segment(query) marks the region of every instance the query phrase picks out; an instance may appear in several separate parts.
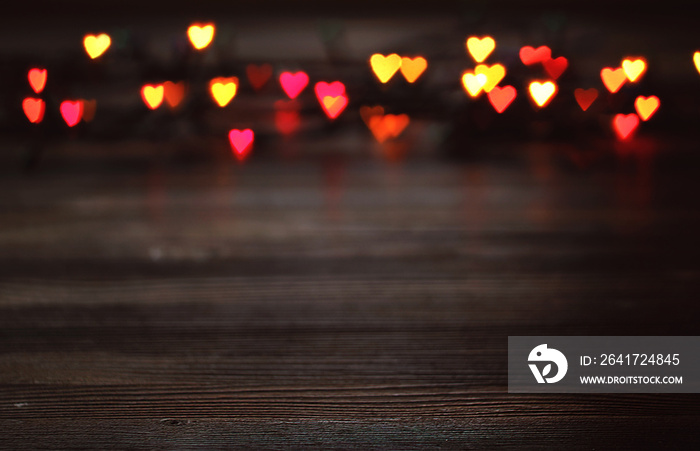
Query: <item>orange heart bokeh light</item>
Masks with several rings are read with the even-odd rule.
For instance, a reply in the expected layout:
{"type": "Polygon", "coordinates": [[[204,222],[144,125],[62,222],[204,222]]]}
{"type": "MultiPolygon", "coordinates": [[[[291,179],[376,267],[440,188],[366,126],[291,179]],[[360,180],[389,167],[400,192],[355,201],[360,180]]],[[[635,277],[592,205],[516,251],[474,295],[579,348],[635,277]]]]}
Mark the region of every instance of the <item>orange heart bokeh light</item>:
{"type": "Polygon", "coordinates": [[[186,90],[186,85],[184,81],[178,82],[167,81],[163,83],[164,91],[164,99],[165,101],[171,109],[176,109],[182,102],[185,96],[186,90]]]}
{"type": "Polygon", "coordinates": [[[326,113],[329,118],[334,119],[344,110],[347,105],[347,97],[344,95],[340,95],[338,96],[324,96],[321,102],[323,109],[326,113]]]}
{"type": "Polygon", "coordinates": [[[210,23],[208,24],[193,24],[188,28],[187,33],[189,39],[193,47],[198,50],[201,50],[205,48],[212,42],[215,31],[215,26],[210,23]]]}
{"type": "Polygon", "coordinates": [[[395,115],[391,114],[383,115],[379,115],[375,114],[370,117],[368,122],[368,126],[375,138],[380,143],[384,143],[387,139],[396,138],[400,135],[409,124],[410,120],[409,116],[405,114],[395,115]]]}
{"type": "Polygon", "coordinates": [[[516,96],[516,89],[512,86],[506,86],[502,87],[495,87],[488,92],[488,97],[489,101],[493,107],[498,113],[502,113],[512,102],[516,96]]]}
{"type": "Polygon", "coordinates": [[[39,123],[43,120],[45,109],[45,103],[42,99],[36,98],[25,98],[22,103],[23,110],[28,120],[32,123],[39,123]]]}
{"type": "Polygon", "coordinates": [[[384,108],[381,106],[376,106],[372,107],[368,106],[362,106],[360,109],[360,115],[364,123],[369,127],[369,122],[372,117],[376,115],[384,115],[384,108]]]}
{"type": "Polygon", "coordinates": [[[531,97],[539,107],[543,107],[547,105],[551,100],[557,91],[557,87],[555,83],[551,81],[547,81],[543,83],[535,81],[530,83],[529,90],[531,97]]]}
{"type": "Polygon", "coordinates": [[[611,93],[616,93],[622,86],[626,82],[627,78],[623,68],[620,67],[615,69],[609,68],[603,68],[600,75],[604,85],[611,93]]]}
{"type": "Polygon", "coordinates": [[[474,60],[478,63],[483,62],[494,50],[496,45],[495,40],[489,36],[483,37],[482,39],[472,36],[467,39],[466,46],[468,51],[474,60]]]}
{"type": "Polygon", "coordinates": [[[221,107],[225,107],[233,99],[237,92],[237,88],[239,81],[237,77],[219,77],[211,80],[209,86],[212,97],[217,104],[221,107]]]}
{"type": "Polygon", "coordinates": [[[141,90],[141,96],[144,102],[149,109],[154,110],[158,108],[163,101],[164,97],[164,86],[161,84],[157,85],[144,85],[141,90]]]}
{"type": "Polygon", "coordinates": [[[427,68],[427,60],[420,56],[412,59],[408,57],[402,57],[401,62],[400,71],[408,83],[412,83],[416,81],[422,74],[427,68]]]}
{"type": "Polygon", "coordinates": [[[28,80],[30,85],[34,92],[38,94],[42,92],[46,84],[47,78],[47,70],[45,69],[32,68],[28,73],[28,80]]]}
{"type": "Polygon", "coordinates": [[[635,108],[641,120],[646,121],[657,111],[660,105],[660,101],[658,97],[654,96],[646,97],[638,96],[635,101],[635,108]]]}
{"type": "Polygon", "coordinates": [[[95,59],[102,55],[111,45],[111,39],[109,35],[104,33],[97,35],[86,35],[83,41],[85,49],[91,59],[95,59]]]}

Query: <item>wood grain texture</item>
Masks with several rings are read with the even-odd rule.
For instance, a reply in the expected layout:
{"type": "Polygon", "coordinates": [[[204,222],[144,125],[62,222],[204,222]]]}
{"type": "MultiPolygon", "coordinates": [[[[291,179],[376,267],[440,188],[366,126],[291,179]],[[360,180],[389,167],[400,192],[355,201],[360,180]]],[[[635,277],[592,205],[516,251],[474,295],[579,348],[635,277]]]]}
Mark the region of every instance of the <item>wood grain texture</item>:
{"type": "Polygon", "coordinates": [[[144,171],[46,169],[28,178],[5,173],[0,182],[0,447],[6,449],[64,448],[249,449],[312,448],[335,449],[435,448],[698,449],[700,395],[508,395],[505,350],[508,335],[698,335],[698,293],[700,289],[698,179],[687,171],[659,169],[650,180],[629,168],[584,172],[562,169],[548,152],[512,166],[494,163],[464,166],[419,162],[397,166],[340,161],[328,165],[255,163],[240,167],[178,169],[156,165],[144,171]]]}

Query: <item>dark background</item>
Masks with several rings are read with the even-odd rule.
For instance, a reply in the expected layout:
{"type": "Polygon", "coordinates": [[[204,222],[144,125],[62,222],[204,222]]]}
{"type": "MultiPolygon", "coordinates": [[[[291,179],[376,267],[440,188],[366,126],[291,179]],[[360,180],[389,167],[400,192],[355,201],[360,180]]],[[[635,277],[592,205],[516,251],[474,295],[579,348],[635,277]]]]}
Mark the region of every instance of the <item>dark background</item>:
{"type": "Polygon", "coordinates": [[[428,2],[417,5],[398,2],[198,2],[196,7],[167,2],[41,2],[11,4],[1,18],[0,176],[0,448],[68,448],[355,448],[698,449],[698,395],[511,395],[507,393],[507,336],[512,335],[698,335],[699,228],[696,125],[700,116],[700,78],[691,60],[699,46],[691,2],[638,3],[580,2],[428,2]],[[274,101],[284,96],[274,82],[259,93],[246,84],[243,71],[247,63],[271,62],[276,70],[304,68],[313,81],[343,79],[352,103],[335,123],[324,119],[309,88],[302,98],[302,131],[283,139],[271,124],[274,101]],[[498,45],[492,61],[506,61],[519,97],[503,115],[496,115],[484,99],[469,101],[459,85],[459,73],[474,66],[463,48],[466,36],[494,35],[498,45]],[[516,60],[520,45],[546,45],[571,62],[554,102],[544,110],[533,109],[522,90],[534,73],[516,60]],[[425,54],[431,64],[420,84],[378,87],[366,63],[374,51],[425,54]],[[187,106],[178,113],[146,110],[137,93],[143,82],[189,79],[191,91],[187,106]],[[359,106],[381,104],[412,117],[408,131],[396,140],[379,146],[359,118],[359,106]],[[18,105],[27,94],[26,70],[38,64],[50,69],[45,98],[55,106],[39,127],[27,124],[18,105]],[[661,110],[627,142],[617,142],[608,125],[613,113],[632,112],[635,95],[659,95],[661,110]],[[599,70],[636,54],[646,56],[650,66],[643,80],[615,95],[604,94],[599,70]],[[86,95],[99,99],[96,120],[68,131],[54,108],[63,98],[86,95]],[[215,109],[205,94],[206,80],[225,71],[242,79],[241,91],[226,110],[215,109]],[[183,34],[192,20],[213,20],[219,28],[209,56],[194,57],[183,34]],[[232,159],[225,132],[232,127],[254,127],[257,141],[250,159],[241,164],[232,159]],[[84,33],[103,31],[124,37],[100,62],[88,62],[81,45],[84,33]],[[588,115],[579,111],[571,92],[578,87],[597,87],[602,95],[588,115]]]}

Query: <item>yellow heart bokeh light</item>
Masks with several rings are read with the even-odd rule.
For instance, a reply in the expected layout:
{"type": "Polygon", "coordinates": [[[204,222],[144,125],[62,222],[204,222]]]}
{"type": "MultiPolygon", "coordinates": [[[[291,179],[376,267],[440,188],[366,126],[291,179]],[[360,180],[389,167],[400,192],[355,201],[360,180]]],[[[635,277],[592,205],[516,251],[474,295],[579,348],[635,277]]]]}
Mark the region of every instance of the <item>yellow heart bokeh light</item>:
{"type": "Polygon", "coordinates": [[[484,92],[489,92],[499,84],[501,80],[505,77],[506,73],[505,67],[500,64],[496,64],[489,67],[488,65],[481,64],[476,67],[474,71],[475,75],[483,74],[487,77],[487,81],[482,88],[484,92]]]}
{"type": "Polygon", "coordinates": [[[488,81],[488,77],[484,73],[477,74],[470,72],[464,72],[462,78],[462,83],[464,87],[468,94],[472,97],[476,97],[482,90],[485,85],[488,81]]]}
{"type": "Polygon", "coordinates": [[[623,60],[622,65],[623,70],[627,78],[630,82],[634,82],[638,80],[645,72],[647,67],[645,60],[640,58],[634,60],[627,58],[623,60]]]}
{"type": "Polygon", "coordinates": [[[557,88],[556,84],[551,81],[547,81],[543,83],[535,81],[529,84],[529,91],[532,98],[539,107],[544,107],[552,98],[556,92],[557,88]]]}
{"type": "Polygon", "coordinates": [[[157,85],[144,85],[141,91],[141,95],[144,102],[148,108],[153,110],[159,107],[163,101],[164,97],[164,86],[161,84],[157,85]]]}
{"type": "Polygon", "coordinates": [[[488,36],[481,39],[473,36],[467,39],[466,43],[467,49],[474,60],[478,63],[483,62],[492,52],[495,48],[496,43],[494,39],[488,36]]]}
{"type": "Polygon", "coordinates": [[[422,74],[426,70],[427,66],[427,60],[420,56],[412,59],[404,56],[401,60],[400,70],[407,82],[412,83],[416,81],[422,74]]]}
{"type": "Polygon", "coordinates": [[[694,54],[693,58],[696,69],[700,74],[700,51],[696,51],[694,54]]]}
{"type": "Polygon", "coordinates": [[[373,54],[370,58],[370,65],[374,73],[381,83],[387,83],[399,69],[402,63],[401,57],[397,54],[391,54],[387,56],[379,54],[373,54]]]}
{"type": "Polygon", "coordinates": [[[201,26],[197,24],[193,24],[188,28],[187,33],[190,41],[194,48],[198,50],[201,50],[205,48],[210,44],[213,39],[215,31],[215,28],[213,24],[209,23],[201,26]]]}
{"type": "Polygon", "coordinates": [[[86,35],[83,41],[85,49],[91,59],[95,59],[102,55],[111,45],[111,39],[109,35],[104,33],[97,35],[86,35]]]}
{"type": "Polygon", "coordinates": [[[239,81],[237,77],[230,77],[228,78],[222,77],[211,79],[210,84],[210,93],[217,104],[221,107],[225,107],[233,98],[236,94],[239,81]]]}
{"type": "Polygon", "coordinates": [[[641,120],[646,121],[657,111],[660,105],[660,101],[658,97],[654,96],[646,97],[638,96],[635,101],[635,108],[641,120]]]}

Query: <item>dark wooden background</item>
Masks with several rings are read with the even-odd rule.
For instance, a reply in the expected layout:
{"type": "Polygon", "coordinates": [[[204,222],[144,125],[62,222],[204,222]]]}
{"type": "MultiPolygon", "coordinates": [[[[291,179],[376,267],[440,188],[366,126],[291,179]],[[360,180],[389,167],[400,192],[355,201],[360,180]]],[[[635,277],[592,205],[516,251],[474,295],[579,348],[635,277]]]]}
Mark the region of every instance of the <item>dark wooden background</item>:
{"type": "Polygon", "coordinates": [[[508,395],[505,349],[508,335],[698,335],[699,254],[699,183],[695,167],[627,161],[582,171],[569,164],[556,146],[518,147],[496,160],[462,164],[417,159],[400,164],[338,158],[328,160],[197,165],[185,168],[156,163],[139,167],[70,160],[70,150],[57,151],[31,176],[6,171],[0,181],[0,447],[8,449],[133,447],[167,449],[216,448],[421,448],[698,449],[699,395],[508,395]]]}
{"type": "MultiPolygon", "coordinates": [[[[599,68],[655,42],[648,79],[664,101],[656,122],[646,124],[631,147],[611,145],[609,129],[596,126],[596,138],[589,140],[587,130],[565,131],[557,142],[535,137],[492,143],[505,127],[498,123],[488,135],[458,134],[449,144],[392,164],[382,159],[354,109],[348,108],[345,154],[335,147],[339,128],[306,135],[299,148],[315,154],[288,159],[289,144],[261,133],[251,162],[233,163],[223,138],[182,158],[180,141],[115,133],[70,136],[57,118],[57,134],[44,137],[44,152],[28,173],[22,170],[32,146],[19,109],[20,89],[2,94],[0,156],[0,448],[301,449],[523,448],[528,449],[700,449],[700,395],[660,394],[515,395],[507,394],[507,336],[512,335],[699,335],[700,249],[700,179],[698,175],[696,77],[689,55],[696,46],[694,19],[682,2],[666,2],[663,12],[645,3],[630,10],[617,5],[611,16],[597,13],[608,1],[569,5],[594,30],[606,19],[596,50],[608,53],[604,62],[590,60],[589,80],[596,82],[599,68]],[[640,158],[615,156],[615,149],[644,153],[640,158]],[[464,158],[458,162],[443,158],[456,150],[464,158]],[[679,42],[674,54],[661,43],[679,42]]],[[[82,1],[70,1],[54,13],[81,26],[56,25],[52,12],[37,13],[47,1],[12,4],[23,16],[3,15],[0,50],[23,64],[37,64],[42,52],[18,58],[29,46],[60,57],[54,47],[74,48],[73,57],[84,59],[79,42],[90,20],[117,23],[134,12],[91,13],[82,1]],[[16,39],[46,25],[65,29],[60,39],[16,39]]],[[[455,31],[456,73],[469,66],[462,45],[466,30],[491,33],[488,22],[477,20],[455,31]]],[[[264,18],[272,1],[244,9],[248,15],[235,16],[240,37],[257,34],[253,17],[264,18]]],[[[543,26],[542,17],[528,25],[521,1],[492,4],[491,11],[508,10],[523,30],[543,26]]],[[[523,97],[507,121],[518,122],[520,111],[542,126],[523,97]]],[[[591,43],[583,33],[584,47],[563,39],[571,61],[591,43]]],[[[506,45],[549,43],[536,28],[525,43],[506,39],[506,45]]],[[[407,29],[429,12],[431,2],[411,11],[407,29]]],[[[362,83],[372,81],[363,59],[356,60],[362,83]]],[[[144,118],[147,114],[134,88],[129,98],[144,118]]],[[[462,123],[446,110],[443,120],[459,131],[462,123]]],[[[469,2],[454,2],[461,15],[473,14],[469,2]]],[[[378,25],[395,11],[384,3],[378,25]]],[[[205,11],[215,11],[220,2],[201,2],[205,11]]],[[[14,77],[26,90],[23,65],[14,77]]],[[[367,12],[341,1],[342,11],[367,12]]],[[[454,77],[455,98],[465,101],[454,77]]],[[[153,16],[142,14],[136,22],[148,24],[153,16]]],[[[493,32],[509,33],[509,21],[493,32]]],[[[148,2],[146,12],[166,2],[148,2]]],[[[381,35],[368,33],[363,46],[381,35]]],[[[442,32],[439,16],[431,25],[442,32]]]]}

